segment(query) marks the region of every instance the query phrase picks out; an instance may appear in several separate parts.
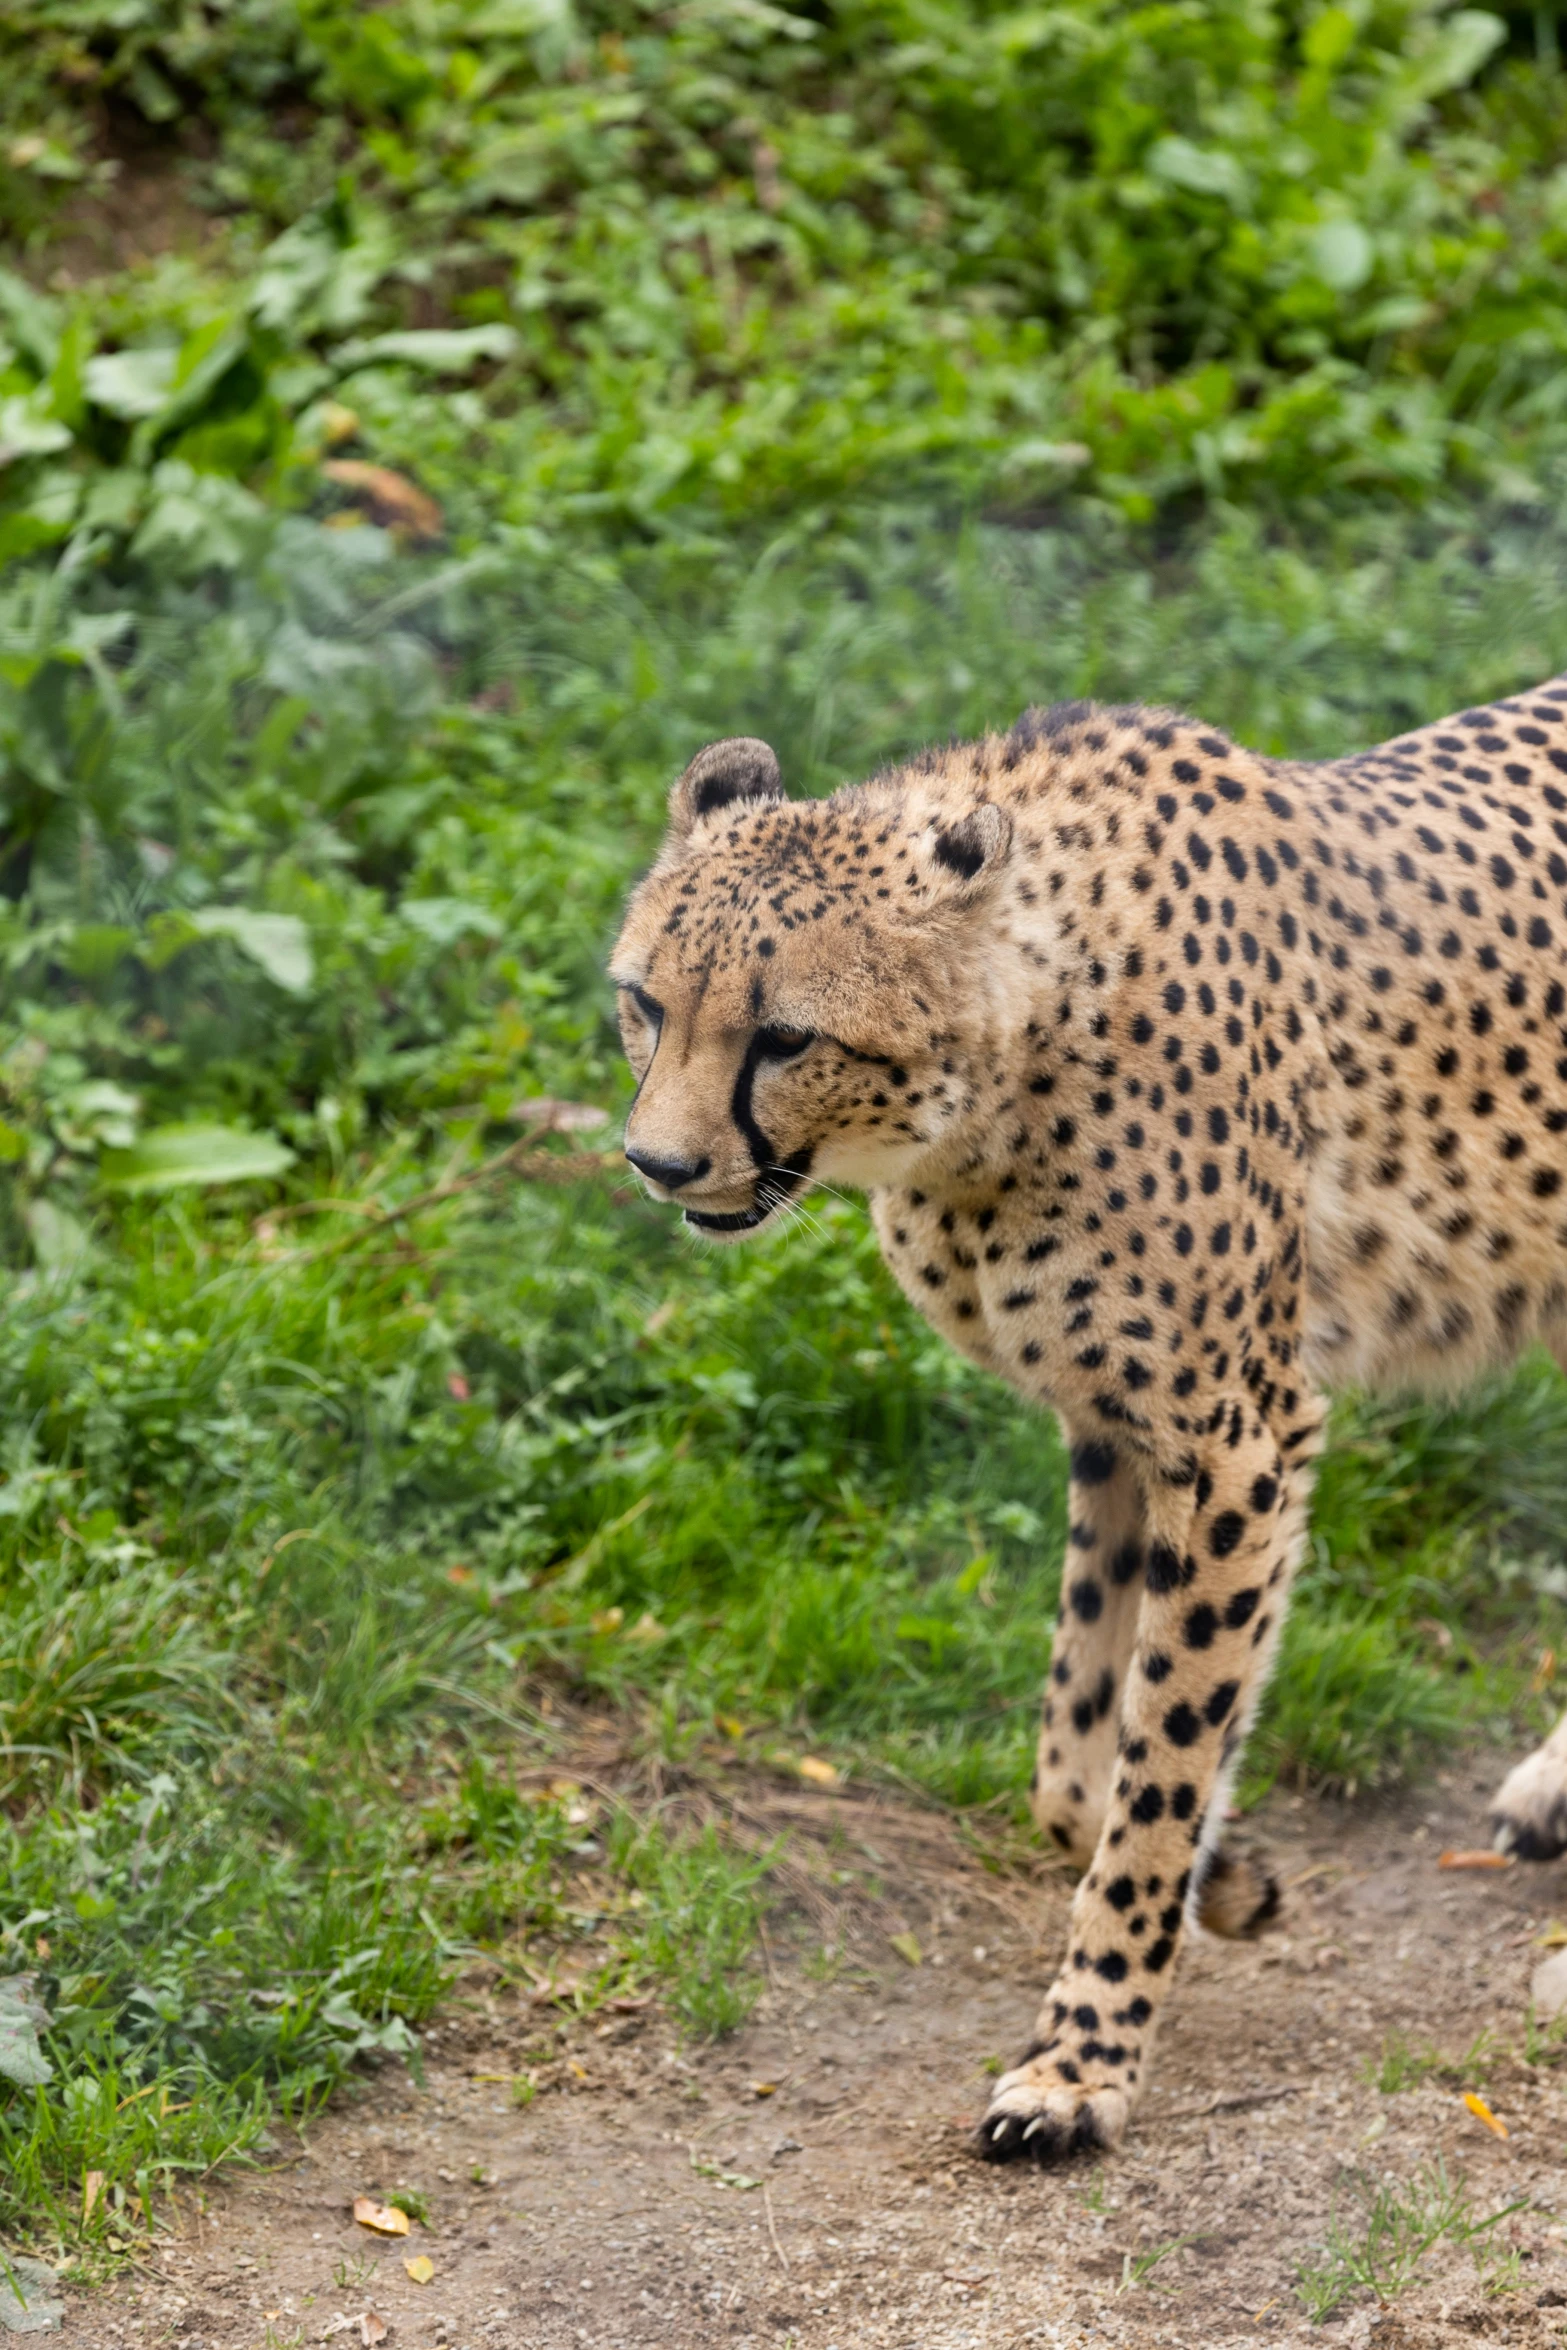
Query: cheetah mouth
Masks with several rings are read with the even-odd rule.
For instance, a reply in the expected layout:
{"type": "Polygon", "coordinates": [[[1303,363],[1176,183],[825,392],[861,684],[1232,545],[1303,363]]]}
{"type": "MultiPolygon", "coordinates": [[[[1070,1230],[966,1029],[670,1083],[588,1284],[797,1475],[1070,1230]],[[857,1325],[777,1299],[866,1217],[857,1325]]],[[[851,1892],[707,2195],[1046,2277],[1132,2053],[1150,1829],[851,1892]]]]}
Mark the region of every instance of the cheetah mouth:
{"type": "Polygon", "coordinates": [[[707,1211],[688,1204],[683,1210],[685,1220],[692,1229],[714,1236],[736,1236],[759,1229],[793,1196],[808,1175],[813,1153],[809,1146],[768,1169],[757,1181],[751,1206],[735,1211],[707,1211]]]}
{"type": "Polygon", "coordinates": [[[773,1211],[772,1205],[764,1207],[758,1204],[748,1209],[729,1213],[707,1213],[688,1206],[683,1211],[687,1224],[696,1229],[711,1233],[737,1233],[756,1229],[773,1211]]]}

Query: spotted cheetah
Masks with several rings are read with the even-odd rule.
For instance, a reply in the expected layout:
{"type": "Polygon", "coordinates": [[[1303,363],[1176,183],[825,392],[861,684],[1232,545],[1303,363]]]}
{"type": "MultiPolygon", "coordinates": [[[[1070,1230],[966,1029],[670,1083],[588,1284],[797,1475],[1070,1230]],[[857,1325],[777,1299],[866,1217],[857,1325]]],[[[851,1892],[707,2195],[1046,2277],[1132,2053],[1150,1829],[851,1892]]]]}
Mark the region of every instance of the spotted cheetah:
{"type": "MultiPolygon", "coordinates": [[[[1146,2082],[1155,2030],[1188,1924],[1253,1930],[1277,1900],[1265,1874],[1220,1850],[1227,1786],[1269,1668],[1302,1543],[1329,1387],[1453,1388],[1537,1340],[1567,1351],[1567,680],[1326,764],[1271,760],[1173,712],[1072,703],[1027,712],[1007,734],[933,751],[820,801],[787,801],[773,750],[749,737],[709,745],[675,783],[663,853],[634,893],[611,967],[637,1090],[625,1150],[656,1198],[678,1200],[692,1229],[722,1242],[760,1231],[818,1178],[865,1188],[885,1259],[920,1312],[962,1351],[1059,1416],[1070,1448],[1069,1539],[1032,1795],[1041,1832],[1081,1867],[1065,1957],[1020,2062],[997,2081],[978,2144],[993,2159],[1115,2145],[1146,2082]]],[[[1499,1791],[1496,1838],[1528,1858],[1567,1846],[1567,1722],[1499,1791]]]]}

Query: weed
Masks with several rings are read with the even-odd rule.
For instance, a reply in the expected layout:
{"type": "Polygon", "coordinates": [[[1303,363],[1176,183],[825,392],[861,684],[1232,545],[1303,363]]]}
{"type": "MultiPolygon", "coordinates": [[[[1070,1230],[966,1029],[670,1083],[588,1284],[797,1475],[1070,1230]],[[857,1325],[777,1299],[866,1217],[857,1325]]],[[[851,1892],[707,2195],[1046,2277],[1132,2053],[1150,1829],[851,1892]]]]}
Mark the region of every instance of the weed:
{"type": "Polygon", "coordinates": [[[1107,2174],[1103,2163],[1096,2165],[1091,2179],[1083,2191],[1082,2198],[1085,2210],[1097,2217],[1109,2216],[1117,2207],[1111,2204],[1108,2197],[1107,2174]]]}
{"type": "Polygon", "coordinates": [[[771,1858],[732,1851],[713,1826],[686,1840],[669,1836],[655,1817],[643,1823],[618,1822],[610,1844],[613,1864],[646,1896],[646,1905],[625,1932],[630,1963],[642,1963],[663,1975],[673,2009],[690,2031],[710,2033],[732,2030],[749,2013],[762,1987],[761,1978],[747,1962],[756,1940],[757,1889],[771,1858]]]}
{"type": "Polygon", "coordinates": [[[1461,2055],[1449,2056],[1430,2043],[1416,2043],[1399,2031],[1389,2035],[1379,2058],[1368,2063],[1361,2076],[1384,2094],[1397,2094],[1435,2078],[1461,2089],[1480,2089],[1504,2054],[1493,2028],[1484,2028],[1461,2055]]]}
{"type": "Polygon", "coordinates": [[[1527,2197],[1514,2200],[1482,2219],[1475,2215],[1469,2186],[1461,2174],[1450,2174],[1439,2156],[1402,2183],[1354,2172],[1348,2183],[1358,2209],[1357,2221],[1349,2224],[1336,2211],[1320,2259],[1298,2263],[1298,2290],[1313,2324],[1322,2324],[1356,2289],[1370,2290],[1380,2301],[1390,2300],[1413,2283],[1427,2254],[1442,2240],[1470,2249],[1478,2259],[1489,2250],[1486,2239],[1503,2220],[1527,2205],[1527,2197]]]}
{"type": "Polygon", "coordinates": [[[1560,2063],[1567,2054],[1567,2017],[1557,2016],[1544,2021],[1538,2020],[1532,2001],[1526,2006],[1524,2036],[1520,2053],[1522,2061],[1531,2066],[1547,2066],[1560,2063]]]}
{"type": "MultiPolygon", "coordinates": [[[[1184,2249],[1205,2240],[1201,2235],[1190,2235],[1163,2241],[1138,2253],[1126,2253],[1123,2257],[1121,2278],[1117,2288],[1118,2295],[1141,2288],[1154,2289],[1155,2274],[1164,2262],[1184,2249]]],[[[1158,2284],[1162,2288],[1165,2281],[1161,2279],[1158,2284]]]]}
{"type": "Polygon", "coordinates": [[[1523,2282],[1521,2248],[1492,2245],[1475,2247],[1475,2262],[1482,2289],[1489,2296],[1500,2297],[1520,2290],[1523,2282]]]}

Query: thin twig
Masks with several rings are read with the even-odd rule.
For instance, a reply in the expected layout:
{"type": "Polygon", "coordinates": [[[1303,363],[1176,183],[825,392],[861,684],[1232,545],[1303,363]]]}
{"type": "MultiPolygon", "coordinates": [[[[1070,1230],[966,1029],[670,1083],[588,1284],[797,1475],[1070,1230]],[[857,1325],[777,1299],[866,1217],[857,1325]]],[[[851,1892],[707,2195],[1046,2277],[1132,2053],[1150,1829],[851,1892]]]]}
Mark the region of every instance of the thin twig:
{"type": "Polygon", "coordinates": [[[346,1199],[299,1203],[294,1213],[340,1210],[365,1217],[358,1229],[304,1251],[289,1254],[287,1262],[300,1265],[349,1250],[389,1226],[468,1193],[502,1176],[552,1183],[572,1183],[600,1175],[622,1155],[617,1151],[579,1151],[557,1154],[536,1147],[541,1135],[555,1130],[547,1120],[531,1127],[528,1133],[464,1175],[445,1179],[391,1208],[367,1210],[366,1203],[346,1199]]]}
{"type": "Polygon", "coordinates": [[[1293,2083],[1276,2087],[1242,2092],[1218,2093],[1201,2105],[1169,2110],[1160,2118],[1166,2120],[1196,2118],[1204,2118],[1217,2113],[1244,2110],[1296,2096],[1299,2092],[1293,2083]]]}
{"type": "Polygon", "coordinates": [[[789,2263],[783,2251],[778,2235],[771,2200],[768,2182],[763,2179],[762,2186],[764,2206],[769,2236],[774,2250],[785,2273],[789,2272],[789,2263]]]}

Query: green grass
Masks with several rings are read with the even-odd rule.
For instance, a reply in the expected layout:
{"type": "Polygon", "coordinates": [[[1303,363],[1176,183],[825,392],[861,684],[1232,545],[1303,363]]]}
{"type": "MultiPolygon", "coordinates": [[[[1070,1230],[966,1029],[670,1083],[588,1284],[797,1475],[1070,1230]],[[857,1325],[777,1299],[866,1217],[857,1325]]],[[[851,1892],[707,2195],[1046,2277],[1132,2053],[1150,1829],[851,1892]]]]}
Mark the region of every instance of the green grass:
{"type": "MultiPolygon", "coordinates": [[[[1430,2043],[1416,2042],[1401,2032],[1390,2035],[1378,2060],[1367,2067],[1364,2077],[1383,2094],[1398,2094],[1436,2078],[1460,2090],[1481,2090],[1506,2053],[1497,2046],[1495,2033],[1488,2028],[1478,2034],[1467,2049],[1458,2055],[1448,2055],[1430,2043]]],[[[1528,2047],[1533,2045],[1534,2029],[1531,2017],[1528,2047]]],[[[1524,2061],[1537,2061],[1537,2056],[1526,2054],[1524,2061]]]]}
{"type": "Polygon", "coordinates": [[[1354,2216],[1336,2215],[1319,2259],[1300,2262],[1297,2289],[1313,2324],[1321,2325],[1355,2293],[1368,2290],[1384,2305],[1417,2281],[1427,2256],[1444,2241],[1469,2251],[1482,2280],[1493,2292],[1514,2289],[1518,2281],[1517,2258],[1493,2244],[1492,2231],[1512,2213],[1527,2207],[1528,2197],[1521,2197],[1482,2217],[1475,2210],[1471,2190],[1462,2173],[1450,2173],[1440,2156],[1401,2182],[1358,2174],[1353,2183],[1354,2216]]]}
{"type": "MultiPolygon", "coordinates": [[[[868,602],[844,543],[786,551],[679,607],[673,557],[628,558],[617,576],[544,588],[523,563],[489,604],[408,636],[424,698],[403,734],[379,733],[382,683],[355,666],[352,595],[311,728],[366,757],[334,799],[251,684],[312,575],[205,616],[175,663],[171,619],[149,616],[108,716],[90,674],[66,679],[51,723],[105,733],[119,809],[39,837],[14,923],[72,965],[18,953],[8,983],[22,1037],[4,1063],[17,1154],[0,1180],[11,1263],[0,1346],[1,1753],[12,1839],[6,1966],[36,1969],[54,2014],[52,2083],[8,2100],[5,2224],[48,2241],[76,2241],[82,2169],[158,2186],[308,2112],[349,2066],[403,2051],[474,1952],[580,2006],[658,1985],[687,2030],[727,2028],[755,1998],[754,1919],[769,1882],[757,1852],[694,1815],[537,1803],[515,1764],[556,1767],[545,1703],[623,1712],[647,1758],[706,1771],[706,1752],[829,1749],[846,1766],[894,1770],[946,1802],[1020,1809],[1059,1570],[1063,1461],[1053,1428],[942,1348],[896,1296],[856,1207],[819,1202],[809,1227],[740,1253],[702,1254],[615,1181],[489,1183],[367,1232],[355,1203],[396,1207],[502,1147],[520,1094],[623,1099],[596,958],[674,762],[701,733],[759,723],[812,784],[940,729],[1007,716],[1030,691],[1167,692],[1271,739],[1331,750],[1567,657],[1555,528],[1499,529],[1486,569],[1465,532],[1371,521],[1311,547],[1278,545],[1237,516],[1166,560],[1123,548],[865,522],[868,602]],[[282,1136],[299,1158],[283,1181],[127,1197],[103,1186],[92,1087],[133,1127],[193,1114],[282,1136]],[[159,964],[160,890],[206,902],[244,854],[257,899],[303,926],[315,967],[303,991],[245,972],[233,939],[202,937],[159,964]],[[504,647],[529,696],[508,714],[472,706],[504,647]],[[174,845],[170,872],[133,881],[146,839],[174,845]],[[657,682],[640,700],[620,682],[644,655],[657,682]]],[[[1527,1674],[1563,1619],[1558,1552],[1567,1387],[1543,1360],[1459,1407],[1341,1406],[1299,1597],[1247,1780],[1362,1786],[1417,1763],[1432,1743],[1544,1719],[1527,1674]]]]}
{"type": "MultiPolygon", "coordinates": [[[[168,2188],[308,2117],[351,2067],[403,2058],[467,1967],[551,1990],[565,2012],[657,1990],[686,2032],[730,2029],[757,1997],[756,1928],[780,1855],[725,1811],[736,1755],[774,1773],[812,1748],[1007,1823],[1021,1815],[1064,1536],[1057,1433],[937,1343],[897,1296],[851,1203],[744,1253],[704,1254],[590,1160],[462,1186],[528,1128],[537,1096],[597,1105],[606,1121],[539,1144],[543,1158],[610,1149],[627,1088],[600,966],[626,885],[657,843],[669,778],[705,738],[765,733],[799,792],[1075,693],[1185,703],[1265,749],[1327,757],[1567,666],[1567,490],[1559,409],[1560,79],[1535,24],[1392,0],[1368,10],[1079,8],[1036,21],[947,5],[643,10],[599,0],[563,16],[262,0],[242,10],[29,1],[0,28],[0,209],[19,272],[0,274],[0,1836],[0,1978],[31,1973],[50,2014],[48,2082],[0,2087],[0,2231],[99,2260],[144,2232],[168,2188]],[[439,502],[439,538],[419,539],[325,463],[389,466],[439,502]],[[618,1726],[617,1789],[574,1783],[566,1721],[618,1726]],[[108,266],[118,214],[162,222],[161,250],[108,266]]],[[[1246,1779],[1357,1790],[1455,1739],[1543,1724],[1535,1655],[1564,1636],[1567,1385],[1543,1359],[1455,1407],[1339,1406],[1299,1595],[1246,1779]]]]}

